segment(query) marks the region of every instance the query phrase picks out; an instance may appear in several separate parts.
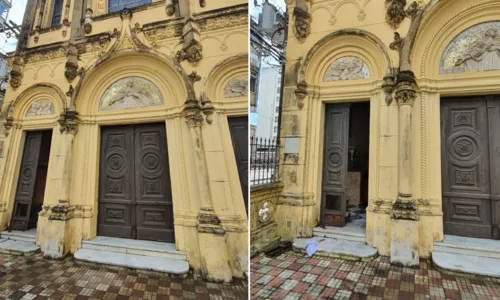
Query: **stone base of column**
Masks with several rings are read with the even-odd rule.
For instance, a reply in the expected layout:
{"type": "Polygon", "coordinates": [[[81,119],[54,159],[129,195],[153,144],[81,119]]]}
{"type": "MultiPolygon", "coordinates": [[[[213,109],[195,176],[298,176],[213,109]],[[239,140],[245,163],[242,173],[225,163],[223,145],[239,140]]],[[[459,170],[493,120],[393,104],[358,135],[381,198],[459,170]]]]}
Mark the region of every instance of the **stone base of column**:
{"type": "Polygon", "coordinates": [[[228,282],[232,281],[232,275],[231,268],[229,264],[229,257],[227,244],[225,236],[225,231],[220,224],[220,220],[211,209],[203,209],[198,215],[198,227],[197,225],[201,260],[202,274],[205,279],[213,281],[228,282]]]}
{"type": "Polygon", "coordinates": [[[211,281],[228,282],[232,281],[232,273],[229,264],[229,258],[224,230],[221,228],[216,229],[212,227],[212,229],[202,226],[198,226],[199,234],[198,233],[199,243],[202,266],[202,272],[204,278],[211,281]]]}
{"type": "Polygon", "coordinates": [[[391,263],[404,266],[415,267],[419,266],[418,237],[418,222],[412,220],[394,219],[392,220],[391,237],[391,255],[390,259],[391,263]]]}
{"type": "Polygon", "coordinates": [[[67,201],[59,200],[60,204],[51,207],[49,206],[44,206],[38,222],[39,241],[38,242],[44,257],[54,259],[63,259],[69,252],[69,244],[71,241],[70,222],[73,217],[74,207],[67,204],[67,201]]]}
{"type": "Polygon", "coordinates": [[[314,194],[310,193],[283,193],[280,197],[277,207],[276,217],[278,228],[278,234],[282,240],[291,241],[297,237],[312,237],[314,227],[316,222],[313,214],[314,212],[314,194]]]}
{"type": "Polygon", "coordinates": [[[416,209],[416,205],[415,201],[398,199],[393,205],[393,209],[391,217],[392,221],[391,228],[391,263],[404,266],[415,267],[419,266],[419,228],[418,224],[419,216],[416,209]]]}

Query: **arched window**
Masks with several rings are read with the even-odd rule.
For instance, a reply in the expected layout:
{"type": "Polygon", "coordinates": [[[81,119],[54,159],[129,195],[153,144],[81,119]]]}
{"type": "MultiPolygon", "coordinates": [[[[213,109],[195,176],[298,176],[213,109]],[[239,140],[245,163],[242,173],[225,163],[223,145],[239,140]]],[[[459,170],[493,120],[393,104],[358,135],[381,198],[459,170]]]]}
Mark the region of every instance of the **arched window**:
{"type": "Polygon", "coordinates": [[[114,12],[119,11],[125,8],[131,8],[151,3],[151,0],[109,0],[108,4],[109,10],[108,12],[110,13],[114,12]]]}
{"type": "Polygon", "coordinates": [[[63,0],[55,0],[53,10],[51,26],[56,26],[60,24],[61,22],[62,13],[63,9],[63,0]]]}

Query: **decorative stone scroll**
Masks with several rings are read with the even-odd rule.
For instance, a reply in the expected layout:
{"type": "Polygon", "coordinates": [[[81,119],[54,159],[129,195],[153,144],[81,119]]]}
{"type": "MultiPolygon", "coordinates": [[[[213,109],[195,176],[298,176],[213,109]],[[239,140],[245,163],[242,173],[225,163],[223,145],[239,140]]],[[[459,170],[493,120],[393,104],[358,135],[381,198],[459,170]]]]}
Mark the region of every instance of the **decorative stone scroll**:
{"type": "Polygon", "coordinates": [[[49,100],[38,100],[34,102],[33,102],[30,107],[26,113],[26,117],[37,116],[51,115],[55,114],[55,109],[53,103],[49,100]]]}
{"type": "Polygon", "coordinates": [[[370,71],[363,60],[361,58],[352,56],[348,56],[339,58],[332,62],[329,69],[325,73],[323,77],[323,82],[344,80],[366,79],[370,77],[370,71]]]}
{"type": "Polygon", "coordinates": [[[99,107],[99,111],[140,108],[145,107],[163,105],[164,100],[158,88],[149,80],[139,77],[128,77],[119,80],[112,84],[105,92],[101,99],[99,107]]]}
{"type": "Polygon", "coordinates": [[[234,78],[230,80],[229,81],[224,90],[224,97],[228,98],[239,97],[246,97],[248,94],[248,79],[245,77],[242,77],[238,78],[234,78]]]}
{"type": "Polygon", "coordinates": [[[454,38],[450,44],[448,45],[441,58],[440,67],[440,73],[445,74],[469,72],[475,72],[495,70],[500,70],[500,22],[496,21],[479,24],[467,29],[454,38]]]}

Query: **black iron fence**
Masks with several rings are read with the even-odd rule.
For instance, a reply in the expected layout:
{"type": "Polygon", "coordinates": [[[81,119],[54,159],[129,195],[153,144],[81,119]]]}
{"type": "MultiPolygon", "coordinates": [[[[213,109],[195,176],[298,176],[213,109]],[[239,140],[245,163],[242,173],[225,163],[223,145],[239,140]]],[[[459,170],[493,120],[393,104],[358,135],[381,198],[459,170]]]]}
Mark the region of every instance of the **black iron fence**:
{"type": "Polygon", "coordinates": [[[250,166],[250,185],[253,186],[263,185],[277,183],[279,179],[279,163],[280,147],[278,139],[271,139],[251,137],[250,142],[251,149],[250,166]]]}

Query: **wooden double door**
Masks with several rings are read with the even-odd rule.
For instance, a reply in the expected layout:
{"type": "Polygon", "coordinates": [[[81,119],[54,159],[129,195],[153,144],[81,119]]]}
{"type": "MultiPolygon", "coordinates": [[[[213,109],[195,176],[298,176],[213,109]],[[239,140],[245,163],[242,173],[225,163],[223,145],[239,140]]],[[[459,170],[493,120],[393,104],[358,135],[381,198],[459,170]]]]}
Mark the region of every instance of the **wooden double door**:
{"type": "Polygon", "coordinates": [[[171,242],[175,242],[174,229],[173,208],[169,168],[165,123],[103,127],[101,133],[101,145],[99,197],[98,235],[125,238],[171,242]]]}
{"type": "Polygon", "coordinates": [[[232,117],[228,119],[229,127],[231,135],[234,153],[235,155],[238,171],[240,180],[240,184],[244,198],[245,208],[248,215],[248,164],[249,160],[248,155],[248,117],[243,116],[241,117],[232,117]]]}
{"type": "Polygon", "coordinates": [[[490,238],[499,239],[500,207],[500,96],[476,96],[470,97],[444,98],[441,103],[442,192],[444,220],[444,233],[448,234],[480,238],[490,238]]]}

